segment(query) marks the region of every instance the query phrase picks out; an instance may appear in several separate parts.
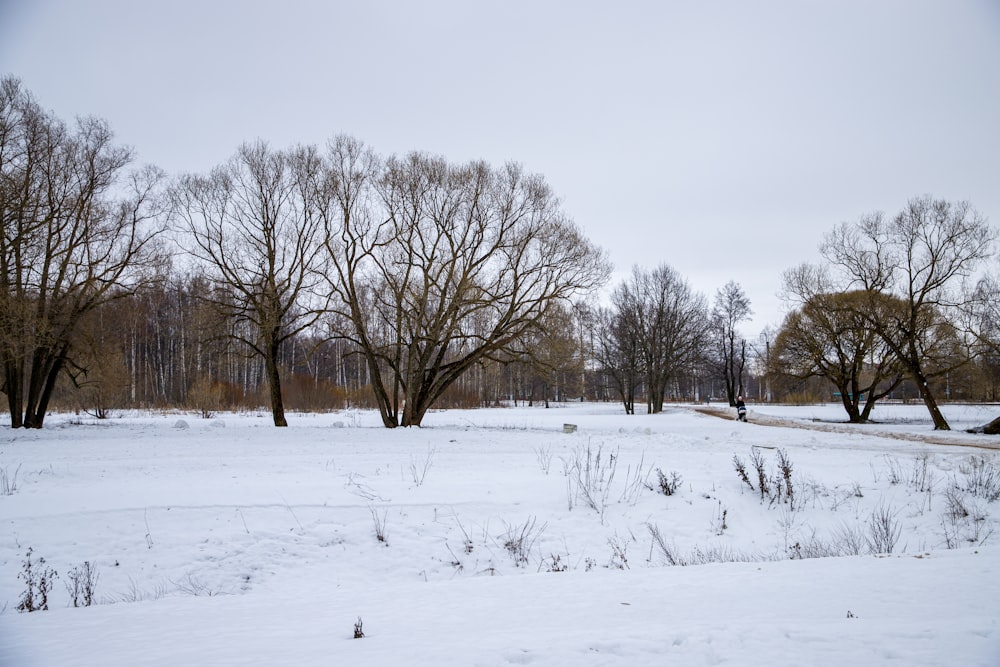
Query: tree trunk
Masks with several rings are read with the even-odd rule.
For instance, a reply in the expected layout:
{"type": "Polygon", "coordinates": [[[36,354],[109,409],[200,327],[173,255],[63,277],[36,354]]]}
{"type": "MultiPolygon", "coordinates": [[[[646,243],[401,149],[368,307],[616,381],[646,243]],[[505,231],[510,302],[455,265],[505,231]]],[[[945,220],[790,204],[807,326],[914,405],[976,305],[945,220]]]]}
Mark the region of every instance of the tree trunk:
{"type": "MultiPolygon", "coordinates": [[[[23,406],[23,427],[42,429],[48,403],[54,390],[57,378],[62,369],[66,359],[67,349],[65,345],[58,351],[50,349],[39,349],[34,352],[30,378],[28,378],[28,390],[27,399],[23,406]]],[[[15,419],[12,412],[12,424],[15,419]]]]}
{"type": "Polygon", "coordinates": [[[274,425],[277,427],[285,427],[288,425],[284,413],[279,370],[278,367],[278,350],[280,345],[277,340],[271,340],[267,346],[267,353],[265,361],[265,367],[269,388],[271,406],[274,425]]]}
{"type": "Polygon", "coordinates": [[[986,425],[966,430],[969,433],[974,433],[978,434],[980,433],[990,435],[1000,435],[1000,417],[998,417],[986,425]]]}
{"type": "Polygon", "coordinates": [[[848,414],[850,423],[861,423],[862,421],[857,402],[857,395],[850,395],[850,388],[845,386],[837,387],[840,391],[842,404],[848,414]]]}
{"type": "Polygon", "coordinates": [[[23,413],[22,380],[22,371],[21,364],[14,359],[7,359],[4,365],[4,385],[3,390],[6,392],[7,396],[12,428],[19,428],[23,426],[23,413]]]}
{"type": "Polygon", "coordinates": [[[951,430],[949,424],[942,414],[928,385],[926,377],[918,371],[914,376],[920,395],[932,418],[934,426],[934,430],[951,430]]]}

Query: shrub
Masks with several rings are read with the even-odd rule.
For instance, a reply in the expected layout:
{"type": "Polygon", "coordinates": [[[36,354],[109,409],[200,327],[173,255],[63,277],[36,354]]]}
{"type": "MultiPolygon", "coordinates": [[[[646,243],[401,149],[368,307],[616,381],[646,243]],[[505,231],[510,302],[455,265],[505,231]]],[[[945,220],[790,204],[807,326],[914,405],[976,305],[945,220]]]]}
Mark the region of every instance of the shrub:
{"type": "Polygon", "coordinates": [[[742,482],[746,484],[752,492],[756,490],[749,478],[744,462],[739,456],[734,454],[733,459],[734,467],[742,482]]]}
{"type": "Polygon", "coordinates": [[[588,444],[585,449],[576,449],[573,461],[563,460],[567,482],[568,507],[572,509],[575,500],[580,499],[589,507],[597,512],[603,520],[611,488],[617,469],[618,457],[617,450],[605,456],[601,445],[594,449],[588,444]]]}
{"type": "Polygon", "coordinates": [[[374,506],[369,506],[370,511],[373,521],[375,534],[378,542],[382,543],[383,545],[388,546],[386,528],[387,510],[383,511],[381,517],[374,506]]]}
{"type": "Polygon", "coordinates": [[[868,523],[868,534],[866,538],[871,554],[891,554],[901,533],[901,527],[891,508],[880,504],[871,514],[868,523]]]}
{"type": "Polygon", "coordinates": [[[11,496],[17,491],[17,477],[21,466],[19,464],[12,474],[14,475],[10,475],[6,466],[0,468],[0,495],[11,496]]]}
{"type": "Polygon", "coordinates": [[[671,496],[675,494],[679,487],[682,481],[681,476],[675,471],[671,471],[669,478],[661,469],[657,468],[656,470],[658,483],[657,484],[656,490],[666,496],[671,496]]]}
{"type": "Polygon", "coordinates": [[[44,558],[39,557],[36,561],[32,562],[31,558],[33,550],[29,547],[26,553],[22,571],[18,576],[23,580],[27,586],[17,607],[18,611],[24,613],[48,609],[48,594],[52,589],[54,581],[58,576],[56,571],[46,566],[44,558]]]}
{"type": "Polygon", "coordinates": [[[66,586],[71,598],[73,607],[88,607],[94,604],[94,592],[99,575],[97,571],[88,560],[82,565],[71,570],[68,574],[69,581],[66,586]]]}
{"type": "Polygon", "coordinates": [[[535,517],[530,517],[521,525],[505,524],[505,532],[501,537],[503,546],[511,556],[516,566],[520,567],[528,564],[531,551],[536,541],[544,531],[547,524],[537,527],[535,517]]]}
{"type": "Polygon", "coordinates": [[[975,496],[982,498],[989,502],[1000,500],[1000,467],[995,463],[995,459],[981,455],[970,457],[967,463],[960,466],[960,472],[965,476],[964,483],[960,483],[960,488],[975,496]]]}
{"type": "Polygon", "coordinates": [[[754,448],[751,452],[751,460],[757,475],[758,485],[762,500],[770,496],[771,492],[768,477],[765,468],[765,462],[763,456],[758,449],[754,448]]]}
{"type": "Polygon", "coordinates": [[[787,502],[794,508],[794,493],[792,481],[792,472],[793,466],[785,450],[779,449],[777,453],[779,469],[781,473],[781,478],[784,483],[787,502]]]}

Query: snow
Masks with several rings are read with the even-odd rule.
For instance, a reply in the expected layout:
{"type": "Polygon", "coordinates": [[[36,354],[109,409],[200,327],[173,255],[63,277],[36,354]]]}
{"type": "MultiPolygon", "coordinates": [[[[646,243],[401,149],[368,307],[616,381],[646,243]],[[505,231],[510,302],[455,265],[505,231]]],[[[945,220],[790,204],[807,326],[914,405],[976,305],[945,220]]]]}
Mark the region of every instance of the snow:
{"type": "MultiPolygon", "coordinates": [[[[372,411],[290,415],[288,429],[274,429],[267,414],[225,414],[208,421],[191,414],[131,414],[103,422],[71,415],[52,415],[43,431],[7,431],[0,439],[0,471],[17,486],[0,504],[0,665],[510,665],[999,665],[1000,659],[1000,550],[997,533],[999,503],[963,490],[973,460],[1000,468],[997,436],[934,433],[922,406],[887,405],[876,408],[878,425],[848,426],[839,406],[751,406],[748,425],[699,413],[691,406],[671,406],[663,414],[627,416],[615,404],[568,404],[551,407],[432,412],[422,428],[386,430],[372,411]],[[769,473],[777,478],[779,452],[792,462],[794,502],[762,500],[735,473],[733,455],[743,459],[756,486],[753,452],[763,455],[769,473]],[[25,582],[18,578],[28,547],[59,573],[47,611],[17,613],[25,582]],[[881,511],[900,532],[892,553],[794,558],[839,550],[867,536],[881,511]],[[97,567],[96,606],[69,607],[68,573],[86,561],[97,567]],[[671,497],[657,492],[657,469],[682,480],[671,497]],[[589,473],[593,508],[577,486],[589,473]],[[353,639],[359,617],[365,637],[353,639]],[[956,517],[956,501],[969,512],[956,517]]],[[[998,406],[943,406],[955,429],[989,422],[998,406]]]]}

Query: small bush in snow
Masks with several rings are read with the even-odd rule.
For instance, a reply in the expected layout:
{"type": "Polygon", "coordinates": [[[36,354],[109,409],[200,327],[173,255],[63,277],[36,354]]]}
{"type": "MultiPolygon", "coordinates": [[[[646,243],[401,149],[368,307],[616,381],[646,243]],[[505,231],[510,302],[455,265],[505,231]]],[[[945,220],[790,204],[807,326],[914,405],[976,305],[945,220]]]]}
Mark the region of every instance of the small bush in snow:
{"type": "Polygon", "coordinates": [[[618,569],[622,570],[629,569],[627,553],[628,544],[626,540],[622,540],[617,535],[608,539],[608,545],[612,548],[612,553],[610,558],[608,567],[611,569],[618,569]]]}
{"type": "Polygon", "coordinates": [[[988,514],[974,497],[956,486],[952,486],[944,492],[947,508],[941,519],[946,548],[953,549],[970,544],[983,544],[992,534],[992,529],[987,529],[987,520],[988,514]]]}
{"type": "Polygon", "coordinates": [[[24,581],[27,587],[17,607],[18,611],[24,613],[48,609],[48,595],[52,589],[54,581],[58,576],[57,572],[45,565],[45,559],[40,557],[33,563],[32,558],[33,550],[29,547],[18,577],[24,581]]]}
{"type": "Polygon", "coordinates": [[[188,402],[200,415],[204,419],[211,419],[222,406],[223,402],[223,390],[222,385],[212,381],[208,376],[202,376],[196,380],[188,391],[188,402]]]}
{"type": "Polygon", "coordinates": [[[734,467],[742,482],[746,484],[749,487],[751,491],[756,491],[749,477],[747,470],[743,461],[739,456],[734,454],[733,459],[734,467]]]}
{"type": "Polygon", "coordinates": [[[538,464],[545,475],[549,475],[553,455],[551,446],[544,446],[546,447],[537,446],[534,450],[538,464]]]}
{"type": "Polygon", "coordinates": [[[689,556],[682,556],[674,545],[667,543],[657,525],[648,522],[646,525],[652,539],[650,550],[650,561],[654,550],[658,552],[666,564],[672,566],[687,566],[717,563],[744,562],[757,562],[777,559],[776,556],[764,554],[750,554],[738,551],[727,545],[721,545],[702,547],[695,547],[689,556]]]}
{"type": "Polygon", "coordinates": [[[548,558],[542,560],[539,567],[540,572],[543,568],[547,572],[564,572],[570,569],[568,564],[562,562],[560,554],[551,554],[548,558]]]}
{"type": "Polygon", "coordinates": [[[14,470],[13,475],[10,475],[6,466],[0,468],[0,495],[9,496],[14,494],[17,490],[17,477],[21,466],[20,465],[14,470]]]}
{"type": "Polygon", "coordinates": [[[72,569],[68,574],[67,590],[70,594],[73,607],[88,607],[94,605],[94,593],[99,574],[89,561],[85,561],[83,565],[72,569]]]}
{"type": "Polygon", "coordinates": [[[657,485],[655,489],[651,486],[649,488],[667,496],[672,496],[678,489],[682,481],[681,476],[675,471],[671,471],[670,475],[665,474],[661,469],[656,468],[657,478],[657,485]]]}
{"type": "MultiPolygon", "coordinates": [[[[751,451],[751,460],[753,471],[757,484],[756,488],[742,459],[735,454],[732,460],[735,469],[742,482],[752,490],[758,490],[762,501],[768,500],[770,505],[783,502],[788,503],[791,509],[796,509],[796,492],[792,477],[793,465],[785,450],[778,450],[777,454],[778,472],[774,473],[768,470],[767,463],[764,456],[759,448],[754,447],[751,451]]],[[[819,494],[821,490],[818,486],[814,490],[814,495],[819,494]]]]}
{"type": "Polygon", "coordinates": [[[574,502],[581,499],[588,507],[597,511],[603,521],[604,514],[607,507],[611,486],[617,470],[618,456],[617,452],[605,455],[601,445],[595,449],[588,443],[585,449],[581,448],[576,449],[573,460],[563,460],[567,481],[568,508],[572,509],[574,502]]]}
{"type": "Polygon", "coordinates": [[[374,506],[369,507],[373,521],[375,534],[378,541],[388,547],[386,528],[387,511],[384,511],[380,516],[374,506]]]}
{"type": "Polygon", "coordinates": [[[781,481],[784,485],[786,500],[794,510],[794,493],[792,479],[792,474],[793,466],[785,450],[779,449],[777,453],[778,457],[778,465],[781,476],[781,481]]]}
{"type": "Polygon", "coordinates": [[[922,493],[930,491],[933,487],[934,483],[934,474],[929,468],[930,456],[925,453],[914,460],[913,467],[909,482],[913,489],[922,493]]]}
{"type": "Polygon", "coordinates": [[[112,601],[118,601],[128,603],[139,602],[149,600],[159,600],[172,592],[164,583],[158,583],[151,591],[143,590],[133,578],[129,575],[129,589],[124,593],[118,594],[112,601]]]}
{"type": "Polygon", "coordinates": [[[192,574],[188,574],[186,578],[179,582],[172,580],[169,582],[181,593],[197,597],[215,597],[220,592],[212,588],[204,582],[196,578],[192,574]]]}
{"type": "Polygon", "coordinates": [[[713,519],[713,528],[716,535],[721,536],[728,528],[727,521],[728,511],[719,500],[718,506],[718,510],[713,519]]]}
{"type": "Polygon", "coordinates": [[[652,539],[652,543],[650,549],[651,555],[654,548],[658,548],[659,552],[667,563],[672,566],[685,565],[687,564],[679,555],[675,546],[666,542],[658,526],[652,523],[647,523],[646,526],[652,539]]]}
{"type": "Polygon", "coordinates": [[[863,553],[867,545],[864,533],[860,528],[843,523],[834,535],[834,541],[839,555],[859,555],[863,553]]]}
{"type": "Polygon", "coordinates": [[[762,501],[771,495],[770,486],[768,476],[766,471],[764,458],[759,449],[754,448],[751,452],[751,459],[757,476],[758,486],[762,501]]]}
{"type": "Polygon", "coordinates": [[[904,475],[902,465],[898,459],[886,453],[883,457],[886,464],[886,471],[887,479],[891,485],[898,485],[903,481],[904,475]]]}
{"type": "Polygon", "coordinates": [[[419,487],[423,484],[430,469],[433,463],[433,459],[436,452],[435,448],[429,447],[426,454],[422,461],[417,461],[411,455],[410,470],[411,477],[415,485],[419,487]]]}
{"type": "Polygon", "coordinates": [[[956,487],[949,487],[944,493],[947,506],[946,516],[953,522],[959,521],[968,517],[970,513],[966,505],[967,505],[965,493],[960,489],[956,487]]]}
{"type": "Polygon", "coordinates": [[[627,466],[625,476],[622,492],[618,501],[632,506],[635,506],[639,499],[643,488],[652,488],[647,481],[651,471],[644,466],[644,454],[634,469],[631,464],[627,466]]]}
{"type": "Polygon", "coordinates": [[[868,523],[867,543],[872,554],[891,554],[901,534],[901,526],[891,508],[880,504],[871,514],[868,523]]]}
{"type": "Polygon", "coordinates": [[[527,565],[530,559],[530,554],[535,543],[546,528],[547,524],[537,527],[535,517],[530,517],[521,525],[505,524],[505,532],[501,537],[502,545],[512,557],[515,565],[519,567],[527,565]]]}
{"type": "Polygon", "coordinates": [[[983,455],[971,456],[968,461],[960,466],[960,471],[964,476],[964,480],[959,483],[960,488],[975,496],[982,498],[989,502],[993,502],[1000,499],[1000,468],[997,464],[995,459],[983,455]]]}

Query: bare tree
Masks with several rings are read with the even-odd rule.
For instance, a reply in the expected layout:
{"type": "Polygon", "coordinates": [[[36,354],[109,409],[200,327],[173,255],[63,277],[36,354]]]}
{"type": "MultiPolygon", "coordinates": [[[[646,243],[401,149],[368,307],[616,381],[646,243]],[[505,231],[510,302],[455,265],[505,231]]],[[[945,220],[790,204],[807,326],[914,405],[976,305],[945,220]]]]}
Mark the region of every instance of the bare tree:
{"type": "Polygon", "coordinates": [[[876,312],[889,313],[902,307],[901,301],[888,295],[876,296],[863,291],[835,292],[822,268],[803,265],[784,274],[786,299],[797,301],[800,305],[786,317],[775,343],[773,368],[798,379],[816,376],[825,378],[834,384],[851,423],[867,422],[877,401],[892,392],[904,379],[904,370],[892,350],[877,333],[871,322],[876,312]],[[877,301],[881,307],[874,311],[863,312],[877,301]]]}
{"type": "Polygon", "coordinates": [[[743,377],[747,359],[747,340],[741,336],[738,326],[753,314],[750,305],[750,301],[740,285],[734,281],[729,281],[726,285],[719,289],[716,294],[711,315],[712,331],[714,339],[714,351],[712,363],[724,384],[730,406],[736,406],[736,396],[744,394],[743,377]]]}
{"type": "Polygon", "coordinates": [[[966,361],[959,356],[953,364],[939,365],[932,373],[926,361],[933,356],[940,362],[943,357],[930,354],[930,348],[948,338],[946,313],[962,303],[956,283],[971,274],[982,260],[990,256],[995,235],[984,218],[966,202],[951,203],[925,196],[910,200],[905,209],[888,221],[882,213],[868,214],[852,224],[844,223],[828,235],[820,247],[821,253],[846,278],[847,286],[872,295],[892,294],[902,301],[903,308],[886,310],[877,303],[868,304],[858,312],[869,319],[869,324],[892,350],[915,383],[937,430],[949,430],[949,424],[940,411],[930,383],[934,375],[946,374],[966,361]]]}
{"type": "Polygon", "coordinates": [[[601,308],[598,320],[597,351],[597,360],[604,374],[610,381],[623,404],[626,414],[635,414],[636,393],[644,379],[642,347],[641,323],[636,305],[629,294],[617,290],[612,294],[613,308],[601,308]]]}
{"type": "Polygon", "coordinates": [[[646,386],[647,413],[657,413],[662,411],[665,396],[671,383],[676,381],[680,372],[694,362],[706,338],[708,316],[704,297],[693,291],[685,280],[671,267],[662,265],[649,272],[634,266],[631,277],[612,292],[612,320],[605,329],[604,358],[605,370],[615,379],[627,413],[634,414],[634,396],[636,387],[640,381],[646,386]]]}
{"type": "MultiPolygon", "coordinates": [[[[966,312],[972,322],[970,328],[977,341],[983,356],[994,359],[1000,358],[1000,276],[993,274],[982,277],[977,283],[966,312]]],[[[989,423],[972,431],[995,435],[1000,433],[1000,416],[989,423]]]]}
{"type": "Polygon", "coordinates": [[[188,175],[179,179],[172,191],[172,210],[190,253],[204,264],[213,287],[200,297],[211,302],[232,324],[229,336],[243,343],[264,362],[274,426],[286,426],[278,354],[283,343],[314,325],[325,309],[325,301],[317,287],[322,284],[327,262],[322,233],[323,221],[317,206],[317,184],[321,175],[321,159],[313,146],[277,152],[262,142],[243,145],[229,162],[213,170],[208,176],[188,175]]]}
{"type": "Polygon", "coordinates": [[[414,153],[402,158],[380,159],[355,139],[341,137],[331,140],[326,195],[327,246],[332,263],[329,286],[334,295],[333,315],[352,326],[338,333],[361,349],[370,369],[373,388],[385,427],[419,425],[425,413],[453,382],[480,360],[511,350],[541,323],[549,307],[600,286],[610,271],[603,253],[585,239],[578,228],[566,218],[544,180],[511,164],[498,169],[479,162],[456,166],[440,158],[414,153]]]}
{"type": "Polygon", "coordinates": [[[3,367],[3,390],[7,395],[12,427],[41,428],[57,379],[74,357],[74,348],[82,318],[109,300],[129,294],[151,277],[151,267],[162,262],[155,250],[161,173],[150,166],[126,173],[133,157],[130,149],[115,145],[108,123],[95,118],[80,118],[73,129],[42,109],[15,78],[0,79],[0,213],[4,221],[0,241],[0,361],[3,367]]]}

